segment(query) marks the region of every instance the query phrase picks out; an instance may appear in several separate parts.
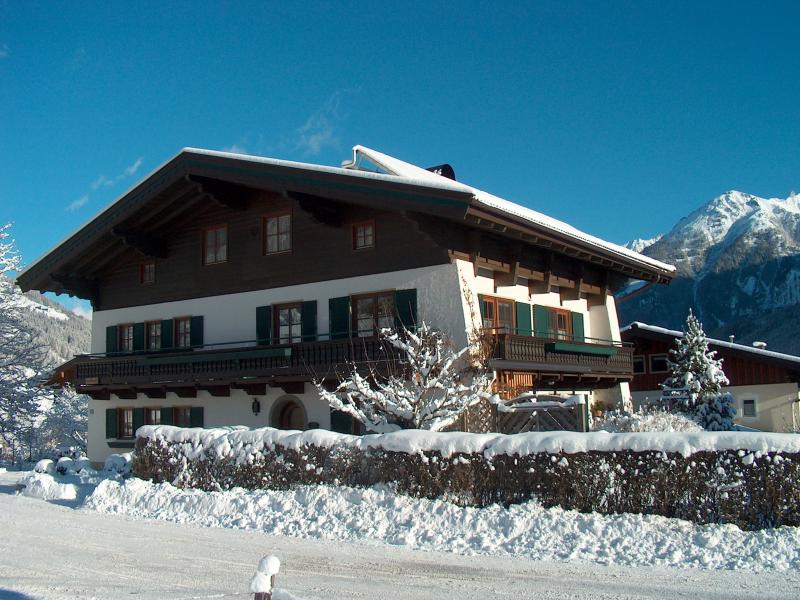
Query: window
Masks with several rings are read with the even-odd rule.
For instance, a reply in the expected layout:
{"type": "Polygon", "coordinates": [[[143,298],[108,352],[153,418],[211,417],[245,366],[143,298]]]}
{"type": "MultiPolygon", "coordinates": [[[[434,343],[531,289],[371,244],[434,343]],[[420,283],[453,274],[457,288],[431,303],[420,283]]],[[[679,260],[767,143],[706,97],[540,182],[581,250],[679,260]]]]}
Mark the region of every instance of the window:
{"type": "Polygon", "coordinates": [[[144,421],[146,425],[161,425],[161,408],[154,408],[150,407],[144,409],[144,421]]]}
{"type": "Polygon", "coordinates": [[[481,312],[483,316],[483,327],[487,329],[492,329],[500,333],[509,333],[515,331],[514,314],[514,302],[510,300],[506,300],[497,298],[484,296],[481,300],[482,304],[481,308],[481,312]]]}
{"type": "Polygon", "coordinates": [[[173,407],[173,415],[174,425],[178,427],[190,427],[191,421],[191,407],[185,406],[179,407],[173,407]]]}
{"type": "Polygon", "coordinates": [[[264,254],[272,254],[291,251],[291,215],[287,213],[282,214],[265,217],[263,222],[264,254]]]}
{"type": "Polygon", "coordinates": [[[756,418],[757,414],[756,399],[742,399],[742,416],[746,418],[756,418]]]}
{"type": "Polygon", "coordinates": [[[146,322],[146,347],[151,350],[161,349],[161,321],[146,322]]]}
{"type": "Polygon", "coordinates": [[[650,373],[661,373],[668,372],[667,355],[665,354],[655,354],[650,356],[650,373]]]}
{"type": "Polygon", "coordinates": [[[221,263],[227,261],[227,225],[204,230],[203,259],[203,264],[206,265],[221,263]]]}
{"type": "Polygon", "coordinates": [[[566,310],[554,308],[548,308],[548,327],[550,335],[557,339],[572,339],[572,322],[570,312],[566,310]]]}
{"type": "Polygon", "coordinates": [[[301,332],[301,304],[276,306],[274,310],[275,318],[275,332],[277,333],[278,343],[293,343],[302,341],[301,332]]]}
{"type": "Polygon", "coordinates": [[[155,283],[155,261],[150,261],[140,264],[140,283],[146,285],[155,283]]]}
{"type": "Polygon", "coordinates": [[[133,408],[122,408],[118,410],[118,439],[134,438],[133,419],[133,408]]]}
{"type": "Polygon", "coordinates": [[[365,221],[367,222],[355,223],[352,228],[353,246],[354,250],[373,248],[375,244],[375,228],[374,221],[365,221]]]}
{"type": "Polygon", "coordinates": [[[186,348],[191,347],[191,317],[188,317],[175,318],[175,346],[179,348],[186,348]]]}
{"type": "Polygon", "coordinates": [[[367,337],[375,335],[383,328],[394,329],[394,295],[391,291],[387,293],[379,293],[354,297],[353,328],[357,333],[358,337],[367,337]]]}
{"type": "Polygon", "coordinates": [[[645,360],[644,356],[640,355],[635,355],[637,356],[633,356],[633,374],[641,374],[645,373],[645,360]]]}
{"type": "Polygon", "coordinates": [[[133,352],[133,336],[134,324],[124,324],[118,326],[119,344],[119,351],[124,352],[133,352]]]}

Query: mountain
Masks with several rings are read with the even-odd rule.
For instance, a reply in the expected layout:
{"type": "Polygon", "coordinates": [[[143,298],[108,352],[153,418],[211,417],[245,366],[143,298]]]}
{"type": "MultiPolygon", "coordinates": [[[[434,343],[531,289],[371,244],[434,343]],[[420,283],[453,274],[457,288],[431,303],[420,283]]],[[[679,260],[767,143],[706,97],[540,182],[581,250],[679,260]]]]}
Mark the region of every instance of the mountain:
{"type": "Polygon", "coordinates": [[[669,286],[654,286],[618,306],[621,325],[636,320],[672,328],[681,328],[690,307],[699,316],[709,336],[725,338],[735,334],[737,342],[767,341],[769,349],[800,354],[800,220],[800,194],[792,194],[786,199],[766,199],[738,191],[729,191],[704,205],[679,221],[668,233],[648,244],[638,240],[629,243],[631,248],[638,243],[642,254],[676,265],[676,277],[669,286]]]}
{"type": "Polygon", "coordinates": [[[54,367],[70,359],[76,354],[86,353],[90,351],[91,329],[91,321],[68,310],[58,303],[43,296],[38,292],[33,291],[22,294],[17,289],[15,296],[15,302],[22,310],[23,320],[26,326],[33,331],[38,342],[46,346],[48,363],[54,367]]]}

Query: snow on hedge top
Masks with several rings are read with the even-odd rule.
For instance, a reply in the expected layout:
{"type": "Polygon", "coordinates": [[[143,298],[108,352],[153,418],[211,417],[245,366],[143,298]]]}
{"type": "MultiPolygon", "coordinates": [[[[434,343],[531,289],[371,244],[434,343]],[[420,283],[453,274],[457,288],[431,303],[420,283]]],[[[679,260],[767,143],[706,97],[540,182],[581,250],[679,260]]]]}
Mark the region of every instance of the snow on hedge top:
{"type": "Polygon", "coordinates": [[[674,266],[643,255],[630,249],[606,241],[583,232],[563,222],[526,207],[483,191],[463,183],[454,181],[422,168],[363,146],[358,145],[353,148],[354,155],[361,154],[394,175],[430,185],[452,189],[458,185],[462,190],[473,194],[474,198],[481,204],[521,218],[543,228],[592,245],[637,262],[669,272],[675,272],[674,266]]]}
{"type": "Polygon", "coordinates": [[[800,453],[800,435],[755,432],[629,433],[594,432],[590,433],[558,432],[514,434],[481,434],[457,432],[436,432],[417,430],[404,430],[392,433],[355,436],[318,429],[306,431],[277,430],[272,428],[250,429],[243,427],[229,427],[210,429],[176,427],[163,425],[140,427],[136,437],[175,443],[189,443],[195,457],[206,451],[215,451],[218,456],[235,456],[278,446],[288,449],[299,450],[308,446],[331,448],[336,446],[366,450],[377,449],[414,454],[425,452],[437,452],[446,458],[455,454],[482,454],[487,458],[502,455],[522,456],[539,453],[562,453],[573,454],[592,451],[654,451],[680,454],[685,457],[701,451],[741,450],[751,452],[800,453]]]}

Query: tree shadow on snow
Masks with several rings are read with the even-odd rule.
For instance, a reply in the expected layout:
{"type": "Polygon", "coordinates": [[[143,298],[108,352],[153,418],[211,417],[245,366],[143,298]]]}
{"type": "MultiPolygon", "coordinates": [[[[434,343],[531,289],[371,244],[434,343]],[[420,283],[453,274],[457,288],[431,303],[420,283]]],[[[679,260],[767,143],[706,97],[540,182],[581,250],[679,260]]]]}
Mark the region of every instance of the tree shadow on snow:
{"type": "MultiPolygon", "coordinates": [[[[0,600],[18,600],[33,599],[34,597],[23,593],[5,589],[0,588],[0,600]]],[[[1,487],[9,487],[7,486],[0,486],[1,487]]]]}

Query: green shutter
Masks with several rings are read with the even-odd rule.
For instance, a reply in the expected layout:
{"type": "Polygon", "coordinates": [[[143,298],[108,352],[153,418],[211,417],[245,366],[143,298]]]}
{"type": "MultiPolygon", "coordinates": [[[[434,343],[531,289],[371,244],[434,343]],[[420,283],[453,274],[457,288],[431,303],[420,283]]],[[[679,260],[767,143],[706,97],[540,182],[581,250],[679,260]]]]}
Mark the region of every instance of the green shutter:
{"type": "Polygon", "coordinates": [[[539,305],[534,305],[534,331],[536,336],[541,337],[551,337],[549,330],[549,314],[546,307],[539,305]]]}
{"type": "Polygon", "coordinates": [[[174,421],[173,414],[173,407],[162,407],[160,410],[160,423],[163,425],[173,425],[174,421]]]}
{"type": "Polygon", "coordinates": [[[143,351],[145,348],[145,323],[135,323],[133,329],[133,351],[143,351]]]}
{"type": "Polygon", "coordinates": [[[331,431],[346,434],[353,434],[353,420],[351,416],[341,411],[335,410],[330,410],[331,427],[331,431]]]}
{"type": "Polygon", "coordinates": [[[203,316],[192,316],[190,324],[190,343],[193,348],[203,346],[204,342],[204,337],[203,328],[204,320],[203,316]]]}
{"type": "Polygon", "coordinates": [[[168,349],[173,347],[174,323],[172,319],[167,320],[161,320],[161,337],[160,341],[162,349],[168,349]]]}
{"type": "Polygon", "coordinates": [[[137,430],[144,425],[144,408],[133,408],[133,425],[134,437],[137,430]]]}
{"type": "Polygon", "coordinates": [[[531,309],[531,305],[527,303],[515,302],[516,324],[516,331],[518,335],[529,336],[533,335],[531,309]]]}
{"type": "Polygon", "coordinates": [[[313,300],[309,301],[303,302],[301,308],[301,333],[303,341],[312,341],[316,340],[317,330],[317,302],[313,300]]]}
{"type": "Polygon", "coordinates": [[[584,318],[583,313],[573,312],[571,313],[572,321],[572,333],[574,341],[585,342],[584,323],[584,318]]]}
{"type": "Polygon", "coordinates": [[[405,290],[396,290],[395,295],[395,309],[396,313],[395,322],[395,326],[398,331],[403,327],[410,330],[415,330],[417,325],[417,289],[407,289],[405,290]]]}
{"type": "Polygon", "coordinates": [[[106,327],[106,353],[113,353],[118,351],[118,329],[116,325],[106,327]]]}
{"type": "Polygon", "coordinates": [[[259,345],[264,345],[272,343],[272,306],[262,306],[256,308],[256,325],[257,341],[259,345]]]}
{"type": "Polygon", "coordinates": [[[350,306],[351,300],[348,295],[343,297],[329,299],[329,333],[330,339],[342,339],[350,336],[351,317],[350,316],[351,308],[350,306]]]}
{"type": "Polygon", "coordinates": [[[204,407],[191,407],[190,414],[190,427],[204,427],[204,407]]]}
{"type": "Polygon", "coordinates": [[[109,408],[111,409],[106,409],[106,438],[111,439],[116,439],[118,434],[117,432],[118,422],[117,413],[117,409],[109,408]]]}

